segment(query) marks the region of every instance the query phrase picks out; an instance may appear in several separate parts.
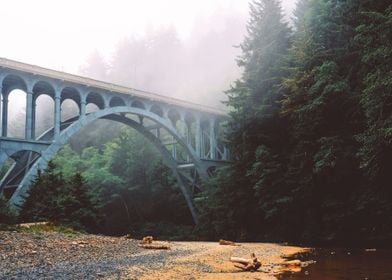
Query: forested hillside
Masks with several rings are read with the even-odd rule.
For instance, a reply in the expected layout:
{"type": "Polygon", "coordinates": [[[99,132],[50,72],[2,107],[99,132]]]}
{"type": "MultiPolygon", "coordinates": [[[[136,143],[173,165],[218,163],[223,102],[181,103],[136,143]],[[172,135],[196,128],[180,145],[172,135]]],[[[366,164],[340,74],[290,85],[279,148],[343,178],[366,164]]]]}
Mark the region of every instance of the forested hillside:
{"type": "MultiPolygon", "coordinates": [[[[117,129],[121,131],[118,136],[102,145],[101,141],[96,142],[91,138],[89,147],[83,148],[77,145],[73,148],[69,145],[65,146],[50,164],[44,173],[40,173],[30,189],[26,201],[21,208],[19,219],[24,222],[47,220],[66,225],[82,230],[113,235],[128,234],[135,236],[154,233],[167,238],[175,238],[177,234],[184,234],[192,229],[192,219],[182,195],[171,175],[171,171],[163,164],[158,152],[141,135],[127,127],[119,125],[117,129]]],[[[87,137],[85,133],[78,136],[74,141],[83,136],[87,137]]]]}
{"type": "Polygon", "coordinates": [[[321,242],[325,241],[374,242],[392,241],[392,152],[392,35],[392,5],[389,1],[323,0],[300,0],[295,11],[294,25],[291,29],[284,20],[278,0],[256,0],[251,5],[251,18],[248,24],[248,34],[241,45],[242,53],[238,63],[244,70],[243,75],[228,92],[229,98],[228,105],[233,108],[228,137],[236,160],[231,166],[220,171],[210,184],[209,192],[205,194],[204,221],[203,228],[209,228],[209,236],[254,240],[279,240],[321,242]]]}

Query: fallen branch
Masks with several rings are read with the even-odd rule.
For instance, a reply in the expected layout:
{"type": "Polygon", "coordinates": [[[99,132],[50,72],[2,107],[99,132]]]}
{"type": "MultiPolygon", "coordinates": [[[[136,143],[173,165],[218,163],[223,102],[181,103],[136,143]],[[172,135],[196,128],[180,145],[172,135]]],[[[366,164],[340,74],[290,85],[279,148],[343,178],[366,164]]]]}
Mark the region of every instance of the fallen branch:
{"type": "Polygon", "coordinates": [[[235,263],[237,264],[234,264],[235,267],[241,269],[245,271],[255,271],[259,269],[261,265],[261,261],[260,263],[253,252],[251,255],[251,259],[242,258],[238,257],[232,257],[231,256],[230,261],[235,263]]]}

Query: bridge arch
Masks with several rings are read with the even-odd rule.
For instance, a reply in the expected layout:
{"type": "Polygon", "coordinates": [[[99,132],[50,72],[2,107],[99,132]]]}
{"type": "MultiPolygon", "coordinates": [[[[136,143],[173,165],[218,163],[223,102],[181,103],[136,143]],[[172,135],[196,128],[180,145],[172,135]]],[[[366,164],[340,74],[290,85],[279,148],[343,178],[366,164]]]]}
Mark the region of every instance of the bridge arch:
{"type": "MultiPolygon", "coordinates": [[[[72,135],[96,119],[107,118],[126,123],[136,129],[155,143],[167,157],[170,166],[183,186],[195,186],[198,182],[194,178],[198,176],[205,178],[212,166],[224,165],[229,158],[229,150],[218,139],[216,120],[220,121],[228,117],[227,112],[214,108],[127,87],[90,79],[5,59],[0,57],[0,89],[2,97],[0,111],[2,118],[0,125],[0,166],[5,157],[13,151],[19,151],[24,150],[24,154],[36,152],[41,156],[30,169],[19,186],[13,200],[17,200],[17,194],[25,191],[36,170],[43,168],[47,162],[72,135]],[[25,139],[18,139],[7,137],[7,99],[9,92],[14,89],[20,89],[26,93],[25,139]],[[40,137],[35,137],[34,133],[35,119],[35,102],[38,96],[48,94],[54,101],[53,120],[48,121],[54,126],[40,137]],[[74,104],[75,111],[62,118],[64,102],[70,101],[74,104]],[[96,106],[95,111],[91,112],[86,105],[96,106]]],[[[0,192],[4,186],[0,183],[0,192]]],[[[191,198],[192,193],[187,196],[191,198]]]]}
{"type": "Polygon", "coordinates": [[[186,149],[189,156],[192,160],[198,173],[202,175],[207,174],[207,170],[204,169],[194,152],[187,147],[186,143],[176,132],[176,130],[169,121],[160,117],[155,114],[138,108],[122,106],[105,109],[91,113],[81,118],[74,118],[72,122],[68,119],[67,124],[71,123],[68,127],[64,129],[56,141],[48,146],[48,148],[41,153],[41,157],[34,164],[23,178],[10,200],[12,204],[17,205],[21,203],[23,196],[28,189],[30,183],[36,175],[39,169],[44,169],[49,161],[55,156],[62,146],[68,142],[72,136],[89,124],[96,120],[104,118],[109,119],[126,124],[135,129],[148,139],[160,152],[166,163],[171,169],[175,176],[195,222],[197,222],[197,211],[193,202],[192,193],[187,186],[186,182],[178,170],[176,161],[169,152],[156,137],[155,135],[141,124],[121,114],[133,114],[147,118],[155,122],[163,127],[186,149]]]}

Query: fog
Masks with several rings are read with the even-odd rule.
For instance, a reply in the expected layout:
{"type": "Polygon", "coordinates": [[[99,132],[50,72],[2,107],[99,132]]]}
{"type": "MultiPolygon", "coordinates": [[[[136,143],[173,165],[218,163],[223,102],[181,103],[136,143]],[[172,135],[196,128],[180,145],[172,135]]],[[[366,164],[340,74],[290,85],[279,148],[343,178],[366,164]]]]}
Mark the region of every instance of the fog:
{"type": "MultiPolygon", "coordinates": [[[[187,37],[181,36],[178,26],[171,25],[157,27],[149,26],[139,35],[130,34],[118,41],[117,45],[110,55],[94,50],[79,69],[80,74],[86,76],[156,93],[215,107],[224,107],[222,101],[226,100],[225,91],[229,89],[231,83],[240,77],[241,70],[236,63],[236,58],[241,54],[239,46],[246,33],[246,24],[248,17],[247,3],[243,2],[244,6],[240,9],[234,9],[222,14],[219,8],[207,17],[201,15],[196,19],[187,37]]],[[[295,1],[291,0],[282,2],[288,22],[295,1]]]]}
{"type": "Polygon", "coordinates": [[[243,17],[234,16],[212,21],[208,20],[199,23],[192,32],[192,36],[185,40],[179,38],[177,31],[173,26],[147,30],[145,34],[138,36],[132,36],[122,39],[118,44],[112,56],[107,59],[97,51],[93,52],[86,62],[80,69],[81,74],[87,76],[161,94],[212,106],[221,106],[220,100],[224,99],[224,90],[228,88],[231,82],[239,77],[240,69],[236,66],[235,57],[239,55],[239,49],[233,46],[240,42],[244,33],[245,14],[243,17]],[[221,21],[218,28],[209,28],[214,24],[218,24],[217,20],[221,21]]]}
{"type": "MultiPolygon", "coordinates": [[[[0,11],[0,24],[3,28],[3,39],[0,45],[0,56],[53,69],[81,75],[198,103],[216,107],[222,107],[222,100],[225,100],[225,92],[233,81],[240,77],[241,70],[236,64],[236,58],[240,53],[238,46],[242,41],[246,32],[246,23],[249,16],[248,1],[242,0],[132,0],[88,0],[80,1],[74,0],[62,1],[40,0],[35,1],[21,0],[3,1],[0,11]]],[[[24,110],[24,94],[15,94],[9,118],[22,118],[24,110]]],[[[296,0],[283,0],[282,5],[288,22],[296,0]]],[[[45,130],[46,124],[39,131],[45,130]]],[[[41,108],[48,107],[42,104],[41,108]]]]}

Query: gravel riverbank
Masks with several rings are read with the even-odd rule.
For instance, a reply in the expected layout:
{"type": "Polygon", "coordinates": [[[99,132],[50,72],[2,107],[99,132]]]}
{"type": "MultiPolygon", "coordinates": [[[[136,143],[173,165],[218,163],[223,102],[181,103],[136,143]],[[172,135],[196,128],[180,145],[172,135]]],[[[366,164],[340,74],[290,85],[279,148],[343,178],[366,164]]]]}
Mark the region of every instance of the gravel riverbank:
{"type": "Polygon", "coordinates": [[[69,236],[59,233],[27,233],[0,231],[0,279],[275,279],[274,265],[282,261],[281,255],[293,254],[304,250],[297,247],[290,247],[273,244],[247,243],[240,246],[222,246],[214,242],[166,242],[172,250],[149,250],[138,247],[139,241],[130,239],[92,235],[75,235],[69,236]],[[253,251],[264,264],[259,272],[252,273],[246,272],[239,272],[228,260],[230,256],[239,256],[248,257],[253,251]]]}

